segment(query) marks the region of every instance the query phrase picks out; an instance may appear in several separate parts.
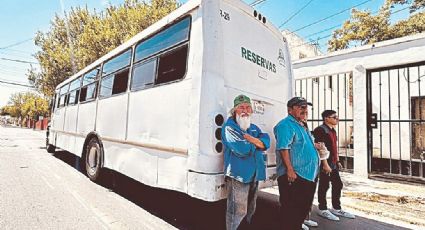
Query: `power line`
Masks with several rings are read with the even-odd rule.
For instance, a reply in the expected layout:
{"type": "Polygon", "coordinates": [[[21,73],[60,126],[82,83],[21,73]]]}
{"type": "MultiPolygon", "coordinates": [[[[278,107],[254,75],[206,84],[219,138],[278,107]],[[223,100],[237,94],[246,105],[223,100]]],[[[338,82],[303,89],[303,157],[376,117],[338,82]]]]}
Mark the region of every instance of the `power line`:
{"type": "Polygon", "coordinates": [[[4,58],[0,58],[0,60],[3,60],[16,62],[30,64],[36,64],[38,65],[39,63],[28,61],[21,60],[15,59],[4,58]]]}
{"type": "Polygon", "coordinates": [[[25,82],[21,82],[13,80],[6,79],[0,78],[0,81],[6,81],[11,83],[26,84],[28,83],[25,82]]]}
{"type": "Polygon", "coordinates": [[[262,3],[266,1],[267,0],[256,0],[251,3],[249,5],[253,7],[262,3]]]}
{"type": "Polygon", "coordinates": [[[27,66],[19,65],[6,65],[2,63],[4,62],[0,62],[0,65],[1,69],[15,70],[18,71],[25,71],[29,68],[27,66]]]}
{"type": "Polygon", "coordinates": [[[0,50],[0,54],[10,56],[16,57],[20,59],[25,59],[27,58],[35,60],[37,59],[35,58],[33,53],[25,53],[25,54],[21,52],[22,53],[15,52],[14,50],[8,49],[6,50],[0,50]]]}
{"type": "Polygon", "coordinates": [[[304,9],[313,1],[315,0],[310,0],[309,2],[305,4],[305,5],[292,15],[277,28],[280,28],[287,23],[293,18],[297,15],[304,9]]]}
{"type": "Polygon", "coordinates": [[[317,38],[315,41],[311,42],[306,42],[295,46],[291,46],[288,48],[294,48],[306,45],[310,45],[318,41],[329,37],[333,35],[331,34],[329,35],[317,38]]]}
{"type": "Polygon", "coordinates": [[[31,88],[35,88],[34,86],[22,84],[13,82],[6,81],[0,80],[0,83],[12,85],[17,86],[19,86],[31,88]]]}
{"type": "Polygon", "coordinates": [[[410,8],[410,6],[406,6],[408,7],[405,7],[401,9],[395,11],[390,14],[394,14],[402,11],[410,8]]]}
{"type": "Polygon", "coordinates": [[[313,36],[317,34],[319,34],[326,31],[331,30],[338,27],[342,26],[342,24],[338,24],[338,25],[333,26],[325,29],[318,32],[313,33],[306,36],[303,38],[308,38],[313,36]]]}
{"type": "MultiPolygon", "coordinates": [[[[308,38],[326,31],[331,30],[338,27],[342,26],[344,24],[340,24],[333,26],[325,29],[308,35],[303,38],[308,38]]],[[[410,8],[410,6],[403,8],[395,11],[390,14],[395,14],[400,12],[402,11],[410,8]]],[[[375,10],[372,14],[378,13],[379,11],[378,9],[376,12],[375,10]]]]}
{"type": "Polygon", "coordinates": [[[361,5],[363,5],[369,2],[374,1],[372,0],[367,0],[363,2],[353,6],[349,8],[347,8],[336,13],[321,19],[299,28],[293,31],[293,33],[311,26],[326,20],[335,16],[341,14],[345,12],[361,5]]]}
{"type": "Polygon", "coordinates": [[[0,76],[4,74],[9,75],[21,75],[26,71],[22,71],[8,70],[0,69],[0,76]]]}
{"type": "MultiPolygon", "coordinates": [[[[316,32],[312,34],[308,35],[305,37],[303,38],[308,38],[326,31],[342,26],[344,24],[340,24],[333,26],[320,31],[316,32]]],[[[408,6],[401,9],[395,11],[391,13],[392,15],[400,12],[410,8],[410,6],[408,6]]],[[[293,48],[309,44],[312,44],[312,42],[308,42],[289,48],[293,48]]],[[[317,41],[332,36],[332,34],[330,34],[330,35],[322,37],[319,37],[317,41]]],[[[375,10],[372,14],[378,13],[379,11],[378,9],[376,12],[375,10]]],[[[296,31],[292,32],[293,33],[296,31]]]]}
{"type": "Polygon", "coordinates": [[[26,39],[22,41],[14,43],[10,45],[4,47],[0,47],[0,49],[8,49],[8,48],[22,44],[33,39],[34,38],[29,38],[27,39],[26,39]]]}

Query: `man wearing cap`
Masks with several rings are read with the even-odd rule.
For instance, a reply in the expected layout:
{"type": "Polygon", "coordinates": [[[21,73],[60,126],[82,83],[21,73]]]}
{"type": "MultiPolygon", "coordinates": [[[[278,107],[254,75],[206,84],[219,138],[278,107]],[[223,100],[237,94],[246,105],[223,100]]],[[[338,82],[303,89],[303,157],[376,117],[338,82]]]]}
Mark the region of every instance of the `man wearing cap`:
{"type": "Polygon", "coordinates": [[[319,168],[320,161],[318,153],[316,149],[321,145],[315,145],[313,137],[308,129],[307,124],[308,111],[307,106],[312,104],[306,101],[306,99],[301,97],[294,97],[287,102],[288,116],[279,122],[274,128],[274,134],[276,138],[276,158],[279,193],[280,195],[281,221],[283,229],[292,230],[297,230],[302,228],[302,224],[309,211],[313,200],[319,168]]]}
{"type": "Polygon", "coordinates": [[[264,133],[255,125],[251,123],[252,108],[250,98],[244,95],[239,95],[234,100],[234,106],[231,112],[231,117],[228,118],[222,129],[222,139],[224,146],[224,172],[228,197],[227,201],[226,222],[226,228],[229,230],[236,230],[245,216],[246,222],[251,223],[252,217],[255,211],[258,186],[258,181],[266,179],[265,170],[265,162],[263,152],[270,147],[270,139],[268,134],[264,133]]]}

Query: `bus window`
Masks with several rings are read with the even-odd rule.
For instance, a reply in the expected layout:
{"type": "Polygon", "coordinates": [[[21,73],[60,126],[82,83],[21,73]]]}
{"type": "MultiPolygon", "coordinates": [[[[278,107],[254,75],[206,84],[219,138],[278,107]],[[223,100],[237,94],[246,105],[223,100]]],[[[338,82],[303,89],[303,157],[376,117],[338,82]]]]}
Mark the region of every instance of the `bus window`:
{"type": "Polygon", "coordinates": [[[96,94],[97,82],[95,82],[81,88],[80,97],[80,102],[82,102],[94,99],[95,97],[96,99],[96,94]]]}
{"type": "Polygon", "coordinates": [[[51,99],[49,103],[49,110],[52,114],[55,110],[56,100],[57,94],[54,94],[54,95],[51,99]]]}
{"type": "Polygon", "coordinates": [[[72,105],[77,104],[78,102],[79,95],[81,82],[81,77],[71,82],[69,92],[70,90],[69,99],[69,104],[72,105]]]}
{"type": "Polygon", "coordinates": [[[55,97],[56,103],[56,108],[59,108],[60,106],[60,95],[58,91],[56,94],[56,99],[55,97]]]}
{"type": "Polygon", "coordinates": [[[185,76],[186,71],[187,57],[188,46],[185,45],[177,49],[171,51],[160,56],[159,60],[158,69],[158,75],[156,79],[155,84],[160,84],[175,81],[181,79],[185,76]]]}
{"type": "Polygon", "coordinates": [[[116,74],[115,74],[113,86],[112,93],[112,95],[118,94],[126,91],[127,89],[128,82],[129,68],[126,69],[116,74]]]}
{"type": "Polygon", "coordinates": [[[100,97],[107,97],[112,95],[113,80],[113,74],[102,79],[102,81],[100,89],[100,97]]]}
{"type": "Polygon", "coordinates": [[[65,84],[67,85],[62,86],[59,93],[60,93],[59,107],[63,107],[66,106],[68,97],[66,96],[68,96],[69,84],[65,84]]]}
{"type": "Polygon", "coordinates": [[[130,49],[110,60],[103,65],[102,78],[100,89],[100,97],[106,97],[117,94],[125,92],[127,89],[128,81],[129,69],[131,58],[131,54],[132,50],[130,49]]]}
{"type": "Polygon", "coordinates": [[[86,99],[87,91],[87,87],[83,87],[85,88],[81,88],[80,97],[80,102],[84,102],[86,99]]]}
{"type": "Polygon", "coordinates": [[[96,98],[96,91],[97,85],[98,83],[96,82],[94,83],[93,83],[87,86],[87,89],[86,100],[91,100],[95,98],[96,98]]]}
{"type": "Polygon", "coordinates": [[[134,68],[133,69],[132,81],[131,86],[131,90],[134,90],[146,88],[154,83],[156,68],[156,62],[157,58],[154,58],[146,62],[136,64],[134,68]]]}
{"type": "Polygon", "coordinates": [[[65,106],[66,102],[66,95],[61,95],[60,98],[60,102],[59,107],[61,107],[65,106]]]}
{"type": "Polygon", "coordinates": [[[116,57],[106,62],[103,66],[102,76],[105,76],[111,73],[130,65],[131,57],[131,49],[128,50],[116,57]]]}
{"type": "Polygon", "coordinates": [[[96,82],[99,71],[99,66],[98,66],[92,70],[84,75],[82,81],[82,85],[79,98],[81,103],[82,102],[87,101],[95,98],[96,96],[97,80],[96,82]]]}
{"type": "Polygon", "coordinates": [[[97,78],[97,77],[99,70],[99,66],[97,67],[89,72],[90,73],[85,74],[83,78],[83,82],[82,85],[85,86],[89,84],[94,82],[97,78]]]}
{"type": "Polygon", "coordinates": [[[139,61],[163,50],[170,48],[183,42],[189,40],[190,21],[191,17],[187,17],[179,22],[153,36],[137,45],[135,52],[136,52],[135,58],[135,62],[139,61]]]}
{"type": "Polygon", "coordinates": [[[79,91],[80,90],[76,90],[72,92],[70,92],[69,97],[69,103],[67,104],[72,105],[73,105],[79,102],[77,101],[76,103],[76,95],[79,91]]]}

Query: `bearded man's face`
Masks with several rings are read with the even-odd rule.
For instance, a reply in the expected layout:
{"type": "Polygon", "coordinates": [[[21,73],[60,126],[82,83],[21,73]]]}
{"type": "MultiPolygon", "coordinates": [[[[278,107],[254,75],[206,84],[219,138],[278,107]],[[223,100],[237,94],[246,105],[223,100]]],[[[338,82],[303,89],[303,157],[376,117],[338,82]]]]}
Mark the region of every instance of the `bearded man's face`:
{"type": "Polygon", "coordinates": [[[242,103],[236,107],[235,110],[236,120],[237,124],[241,127],[241,129],[246,131],[250,126],[251,124],[251,120],[252,108],[250,104],[248,103],[242,103]]]}

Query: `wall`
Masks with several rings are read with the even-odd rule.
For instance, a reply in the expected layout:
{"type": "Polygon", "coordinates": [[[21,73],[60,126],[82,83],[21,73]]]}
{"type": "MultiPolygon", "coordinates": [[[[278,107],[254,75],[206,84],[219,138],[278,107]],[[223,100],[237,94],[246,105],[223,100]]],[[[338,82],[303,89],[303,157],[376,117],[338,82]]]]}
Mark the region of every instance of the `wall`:
{"type": "Polygon", "coordinates": [[[354,173],[361,176],[368,176],[367,135],[367,125],[366,74],[368,70],[386,67],[402,65],[425,61],[425,33],[420,34],[364,46],[331,53],[327,55],[313,58],[309,58],[293,62],[294,76],[296,80],[313,78],[341,73],[352,73],[353,81],[353,109],[354,143],[354,173]]]}

